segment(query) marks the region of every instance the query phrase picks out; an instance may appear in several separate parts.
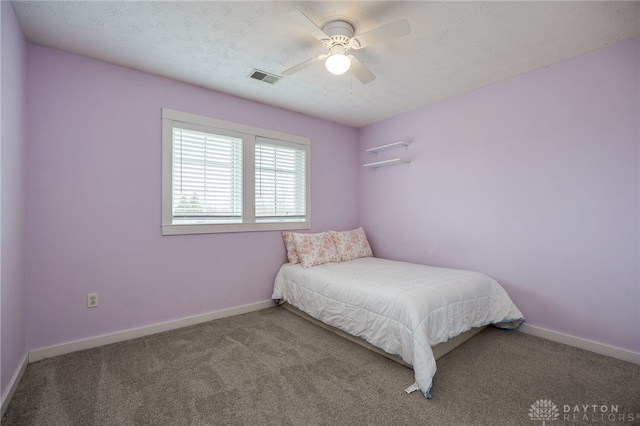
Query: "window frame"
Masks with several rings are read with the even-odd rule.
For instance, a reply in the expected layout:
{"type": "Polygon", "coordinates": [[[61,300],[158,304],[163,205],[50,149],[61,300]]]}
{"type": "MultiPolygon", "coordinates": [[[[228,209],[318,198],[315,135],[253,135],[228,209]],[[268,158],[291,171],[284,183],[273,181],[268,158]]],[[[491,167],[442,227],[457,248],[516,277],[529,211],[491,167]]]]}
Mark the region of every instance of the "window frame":
{"type": "Polygon", "coordinates": [[[169,109],[162,107],[162,221],[161,225],[162,235],[172,235],[249,232],[311,229],[311,139],[304,137],[280,132],[169,109]],[[232,133],[243,139],[242,155],[242,223],[217,223],[173,224],[173,128],[175,122],[184,124],[188,126],[209,129],[213,134],[217,130],[221,132],[232,133]],[[300,221],[277,220],[269,221],[256,221],[255,208],[255,149],[257,136],[301,146],[305,149],[305,218],[300,221]]]}

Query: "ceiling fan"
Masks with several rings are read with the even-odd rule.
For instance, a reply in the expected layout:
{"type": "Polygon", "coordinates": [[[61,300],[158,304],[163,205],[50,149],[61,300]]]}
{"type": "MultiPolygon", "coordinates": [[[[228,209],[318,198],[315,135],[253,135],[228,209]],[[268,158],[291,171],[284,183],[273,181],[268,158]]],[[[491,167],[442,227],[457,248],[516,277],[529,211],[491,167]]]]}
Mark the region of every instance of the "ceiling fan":
{"type": "Polygon", "coordinates": [[[408,35],[411,31],[408,21],[404,19],[393,22],[358,35],[354,36],[355,30],[351,24],[342,20],[330,21],[321,28],[300,11],[287,13],[286,16],[319,40],[328,52],[314,57],[284,71],[283,75],[290,75],[318,62],[325,61],[325,66],[330,73],[340,76],[349,70],[364,84],[370,83],[377,77],[353,55],[347,55],[347,51],[362,49],[374,44],[408,35]]]}

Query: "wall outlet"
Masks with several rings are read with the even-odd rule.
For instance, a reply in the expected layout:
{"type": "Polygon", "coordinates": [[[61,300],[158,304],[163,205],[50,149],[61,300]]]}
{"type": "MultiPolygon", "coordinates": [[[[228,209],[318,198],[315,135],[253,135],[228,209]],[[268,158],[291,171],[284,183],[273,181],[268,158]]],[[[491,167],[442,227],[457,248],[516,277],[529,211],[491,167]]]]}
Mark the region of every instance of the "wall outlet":
{"type": "Polygon", "coordinates": [[[90,308],[97,307],[99,306],[98,301],[98,293],[90,293],[92,294],[88,294],[87,307],[90,308]]]}

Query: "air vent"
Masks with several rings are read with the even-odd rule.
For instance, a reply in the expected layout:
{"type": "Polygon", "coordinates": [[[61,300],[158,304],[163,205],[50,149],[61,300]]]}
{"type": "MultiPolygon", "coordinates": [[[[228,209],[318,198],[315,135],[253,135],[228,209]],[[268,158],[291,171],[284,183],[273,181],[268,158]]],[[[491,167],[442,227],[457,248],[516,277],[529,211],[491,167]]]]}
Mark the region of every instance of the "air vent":
{"type": "Polygon", "coordinates": [[[282,77],[269,73],[255,69],[254,69],[251,74],[250,73],[249,77],[257,80],[263,81],[270,84],[274,84],[282,78],[282,77]]]}

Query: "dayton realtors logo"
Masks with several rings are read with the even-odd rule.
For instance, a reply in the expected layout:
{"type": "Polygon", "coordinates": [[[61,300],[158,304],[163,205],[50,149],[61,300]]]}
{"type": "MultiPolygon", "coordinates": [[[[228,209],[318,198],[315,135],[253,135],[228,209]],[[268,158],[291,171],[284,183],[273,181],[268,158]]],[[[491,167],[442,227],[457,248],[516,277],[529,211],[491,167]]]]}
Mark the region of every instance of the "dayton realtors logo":
{"type": "Polygon", "coordinates": [[[545,421],[553,421],[558,419],[559,415],[557,406],[550,400],[537,400],[531,407],[529,411],[529,416],[531,420],[542,421],[542,425],[545,426],[545,421]]]}
{"type": "Polygon", "coordinates": [[[570,405],[566,404],[562,405],[562,416],[557,405],[552,400],[542,399],[534,403],[529,410],[529,416],[532,421],[542,421],[542,425],[546,426],[546,422],[560,420],[564,422],[576,422],[582,424],[588,423],[609,424],[632,423],[640,420],[640,413],[626,413],[621,410],[619,405],[607,404],[576,404],[570,405]]]}

